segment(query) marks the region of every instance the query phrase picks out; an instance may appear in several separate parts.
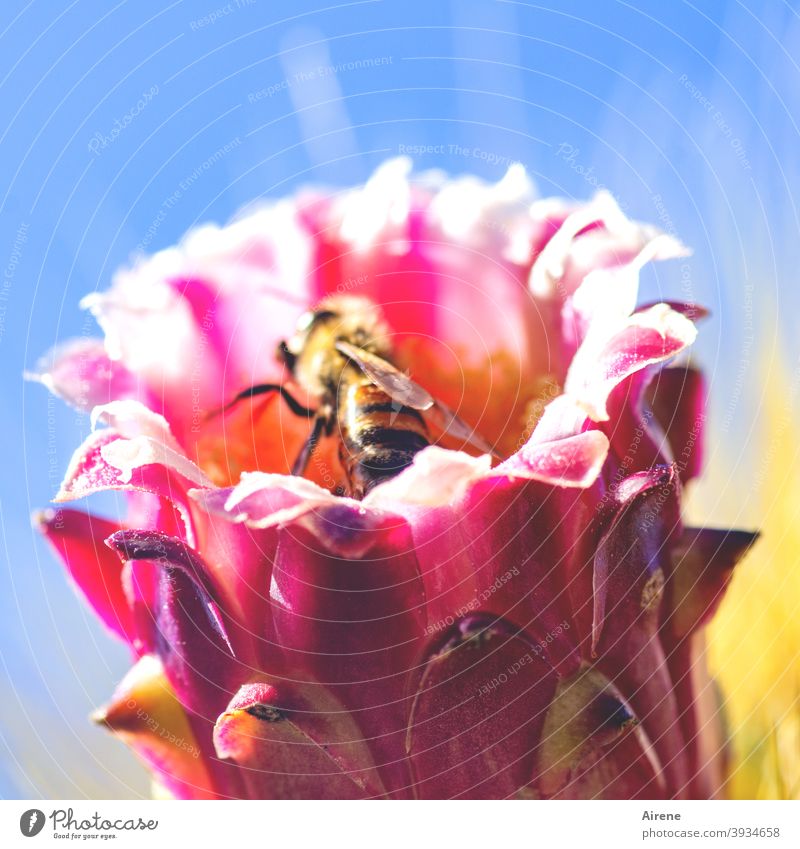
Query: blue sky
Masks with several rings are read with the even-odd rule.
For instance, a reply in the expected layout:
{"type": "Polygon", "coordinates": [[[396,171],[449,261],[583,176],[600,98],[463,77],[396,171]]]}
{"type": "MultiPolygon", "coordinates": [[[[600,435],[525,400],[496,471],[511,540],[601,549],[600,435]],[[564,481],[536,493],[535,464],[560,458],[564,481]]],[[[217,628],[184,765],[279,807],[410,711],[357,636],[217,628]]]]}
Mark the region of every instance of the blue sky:
{"type": "Polygon", "coordinates": [[[793,362],[797,356],[798,153],[800,28],[796,2],[743,2],[568,2],[366,0],[350,3],[195,0],[49,1],[4,0],[0,14],[0,75],[4,120],[0,125],[0,358],[3,470],[0,482],[0,674],[5,697],[0,705],[0,796],[128,796],[148,793],[147,780],[123,747],[89,726],[86,717],[110,692],[126,667],[125,652],[96,625],[30,527],[29,512],[48,503],[88,422],[21,377],[52,344],[96,331],[90,318],[77,307],[82,295],[108,287],[113,271],[138,251],[164,248],[201,221],[223,222],[250,201],[283,195],[310,181],[342,186],[363,180],[385,158],[414,148],[416,165],[500,179],[509,161],[524,162],[542,193],[587,198],[599,184],[613,191],[629,214],[661,224],[696,250],[686,269],[678,262],[645,275],[646,297],[690,296],[714,311],[701,333],[696,355],[711,376],[720,442],[736,448],[728,482],[746,487],[746,457],[760,405],[756,377],[759,362],[793,362]]]}

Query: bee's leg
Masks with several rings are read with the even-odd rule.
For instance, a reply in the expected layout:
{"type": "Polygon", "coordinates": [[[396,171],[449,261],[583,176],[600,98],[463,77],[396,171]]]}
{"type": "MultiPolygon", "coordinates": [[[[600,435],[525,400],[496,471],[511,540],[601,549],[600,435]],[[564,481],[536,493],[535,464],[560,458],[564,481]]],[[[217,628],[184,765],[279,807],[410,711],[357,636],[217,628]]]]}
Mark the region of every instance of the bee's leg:
{"type": "Polygon", "coordinates": [[[292,467],[291,474],[298,476],[302,476],[306,470],[320,437],[327,428],[330,417],[329,412],[323,411],[316,417],[310,434],[297,457],[292,467]]]}
{"type": "Polygon", "coordinates": [[[208,414],[207,418],[211,418],[225,412],[244,400],[264,394],[275,392],[279,393],[291,411],[297,416],[311,418],[317,415],[317,411],[305,407],[296,400],[285,387],[279,384],[259,384],[247,388],[238,393],[230,402],[208,414]]]}

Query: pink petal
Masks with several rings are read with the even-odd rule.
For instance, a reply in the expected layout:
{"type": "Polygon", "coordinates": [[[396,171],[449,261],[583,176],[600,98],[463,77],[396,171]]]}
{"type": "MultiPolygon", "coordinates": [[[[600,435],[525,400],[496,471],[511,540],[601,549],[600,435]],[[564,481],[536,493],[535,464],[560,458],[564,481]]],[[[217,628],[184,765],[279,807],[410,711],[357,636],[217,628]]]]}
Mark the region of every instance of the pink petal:
{"type": "Polygon", "coordinates": [[[191,494],[192,498],[211,514],[225,518],[228,522],[243,523],[254,529],[265,529],[286,524],[298,518],[305,512],[319,506],[334,506],[341,504],[342,500],[308,480],[295,476],[255,472],[242,474],[240,483],[232,488],[208,490],[194,490],[191,494]]]}
{"type": "Polygon", "coordinates": [[[681,532],[677,515],[676,474],[669,467],[658,476],[655,471],[631,477],[636,487],[616,493],[620,506],[598,545],[594,561],[595,611],[592,648],[599,669],[611,676],[640,718],[662,764],[669,792],[678,797],[684,797],[688,786],[689,770],[675,697],[658,631],[665,580],[671,569],[669,561],[670,537],[681,532]]]}
{"type": "MultiPolygon", "coordinates": [[[[146,436],[139,436],[132,439],[121,439],[115,430],[103,430],[91,434],[74,454],[55,501],[60,502],[70,501],[110,489],[154,494],[174,506],[180,517],[180,524],[189,541],[194,541],[197,531],[188,494],[189,489],[206,482],[205,476],[184,457],[161,442],[146,436]]],[[[165,526],[171,529],[176,524],[165,517],[165,526]]]]}
{"type": "Polygon", "coordinates": [[[470,615],[449,629],[428,652],[417,688],[409,723],[407,746],[414,776],[416,798],[512,798],[529,780],[547,709],[555,690],[557,676],[527,638],[509,623],[484,616],[470,615]]]}
{"type": "Polygon", "coordinates": [[[62,560],[75,584],[107,627],[119,637],[129,643],[133,643],[134,631],[128,603],[122,584],[120,561],[104,546],[104,539],[119,530],[118,524],[81,511],[66,509],[46,511],[35,516],[36,525],[62,560]]]}
{"type": "Polygon", "coordinates": [[[608,440],[604,434],[595,429],[560,440],[535,444],[528,443],[516,454],[493,470],[493,475],[505,475],[509,477],[526,478],[561,487],[585,488],[592,485],[600,472],[608,452],[608,440]]]}
{"type": "Polygon", "coordinates": [[[706,418],[706,382],[701,372],[690,366],[663,368],[653,380],[647,391],[651,407],[660,426],[664,432],[669,449],[668,459],[675,461],[684,484],[700,474],[703,461],[704,434],[706,418]]]}
{"type": "Polygon", "coordinates": [[[562,381],[576,352],[593,328],[607,326],[633,313],[637,297],[640,269],[648,261],[686,255],[686,251],[680,243],[651,226],[627,220],[609,192],[599,192],[590,203],[577,207],[566,219],[535,260],[530,273],[529,288],[539,301],[559,305],[558,323],[551,346],[551,370],[562,381]]]}
{"type": "Polygon", "coordinates": [[[274,355],[278,340],[287,334],[305,307],[312,305],[305,282],[310,251],[309,240],[289,204],[283,203],[255,211],[225,227],[206,225],[191,231],[178,247],[160,252],[116,274],[111,291],[88,296],[83,303],[97,318],[106,335],[106,345],[113,358],[135,373],[158,401],[158,410],[168,418],[178,439],[190,454],[204,413],[218,408],[235,393],[250,384],[277,378],[281,372],[274,355]]]}
{"type": "MultiPolygon", "coordinates": [[[[414,346],[435,344],[436,356],[458,373],[459,363],[479,364],[502,351],[519,371],[547,356],[528,329],[537,323],[536,309],[524,286],[532,251],[543,238],[539,220],[531,220],[528,211],[530,189],[522,169],[515,169],[495,187],[467,178],[443,188],[433,179],[423,186],[409,183],[410,161],[399,159],[385,163],[364,186],[337,199],[315,198],[307,200],[301,213],[315,250],[310,266],[314,302],[328,295],[349,294],[367,297],[379,304],[392,331],[394,344],[419,366],[425,359],[414,356],[414,346]],[[453,357],[453,345],[458,347],[458,358],[453,357]]],[[[425,367],[413,369],[424,383],[425,367]]]]}
{"type": "Polygon", "coordinates": [[[153,655],[144,655],[128,673],[117,688],[108,705],[95,713],[92,717],[128,743],[155,773],[158,779],[173,796],[180,799],[205,799],[237,794],[238,778],[230,769],[224,770],[210,758],[207,746],[203,741],[202,727],[181,706],[167,680],[161,662],[153,655]]]}
{"type": "MultiPolygon", "coordinates": [[[[460,505],[462,534],[476,567],[471,579],[475,593],[467,608],[489,611],[510,621],[527,632],[530,639],[539,643],[552,666],[565,674],[577,664],[576,639],[567,580],[587,518],[581,490],[553,487],[534,481],[506,479],[499,477],[489,478],[473,487],[460,505]]],[[[460,569],[442,575],[443,598],[447,598],[447,589],[465,574],[460,569]]],[[[455,565],[458,556],[456,548],[453,559],[455,565]]]]}
{"type": "Polygon", "coordinates": [[[411,668],[425,629],[423,587],[407,525],[396,518],[382,518],[344,506],[319,509],[307,514],[304,521],[287,526],[281,533],[270,591],[276,643],[282,648],[286,673],[292,680],[323,684],[354,713],[390,793],[398,792],[409,785],[403,762],[403,738],[408,705],[403,703],[405,678],[411,668]],[[358,553],[351,557],[331,553],[330,538],[336,539],[335,550],[347,550],[349,538],[358,541],[358,553]]]}
{"type": "Polygon", "coordinates": [[[279,380],[283,375],[275,353],[279,341],[291,332],[302,310],[294,300],[287,302],[255,284],[249,285],[236,277],[246,276],[251,269],[244,258],[230,256],[227,261],[232,265],[224,271],[224,280],[217,283],[205,278],[184,275],[168,279],[167,284],[188,308],[194,321],[195,338],[192,345],[196,359],[189,385],[172,387],[169,397],[174,418],[177,412],[183,421],[183,443],[188,446],[192,441],[192,434],[199,432],[205,413],[218,409],[241,390],[253,384],[279,380]],[[193,410],[190,428],[185,411],[193,410]],[[173,409],[177,405],[183,406],[183,411],[173,409]]]}
{"type": "Polygon", "coordinates": [[[339,748],[319,743],[303,729],[308,724],[307,713],[287,707],[276,691],[268,684],[248,684],[241,688],[216,723],[214,730],[214,744],[219,757],[233,761],[239,766],[248,799],[358,799],[367,795],[360,772],[344,772],[339,762],[339,748]]]}
{"type": "Polygon", "coordinates": [[[546,407],[530,438],[529,443],[535,445],[568,439],[581,433],[591,428],[593,424],[585,408],[569,395],[560,395],[552,400],[546,407]]]}
{"type": "Polygon", "coordinates": [[[661,767],[650,742],[631,708],[614,685],[597,670],[585,666],[570,677],[559,682],[555,697],[545,718],[531,793],[534,798],[557,799],[659,799],[668,798],[661,767]]]}
{"type": "Polygon", "coordinates": [[[582,403],[595,421],[606,421],[609,417],[605,405],[610,392],[626,378],[649,366],[661,363],[677,354],[694,341],[697,330],[689,320],[662,304],[642,313],[633,314],[619,329],[611,330],[604,328],[585,340],[570,367],[565,387],[566,392],[582,403]]]}
{"type": "Polygon", "coordinates": [[[218,606],[210,595],[206,566],[183,541],[153,532],[121,531],[110,536],[106,543],[124,562],[135,561],[135,570],[156,568],[158,577],[156,596],[150,609],[135,611],[139,637],[148,648],[158,654],[171,685],[182,704],[202,717],[213,719],[227,701],[240,672],[218,606]],[[147,566],[137,561],[147,561],[147,566]]]}
{"type": "MultiPolygon", "coordinates": [[[[573,514],[572,505],[580,501],[569,487],[556,489],[536,481],[526,469],[523,476],[502,475],[502,466],[489,474],[488,463],[431,447],[418,455],[412,467],[391,481],[376,488],[367,500],[370,505],[380,505],[407,518],[426,592],[426,634],[439,633],[468,613],[486,609],[509,619],[543,640],[557,630],[560,636],[570,618],[562,572],[568,552],[581,532],[577,526],[583,519],[582,507],[573,514]]],[[[564,633],[553,646],[548,645],[553,664],[573,663],[575,647],[564,633]]]]}
{"type": "Polygon", "coordinates": [[[44,356],[37,365],[36,371],[27,376],[44,384],[49,390],[75,407],[85,412],[100,404],[105,404],[115,399],[140,397],[146,403],[152,403],[152,397],[147,387],[141,385],[139,379],[120,362],[113,360],[108,356],[103,341],[96,339],[77,339],[57,347],[44,356]]]}
{"type": "Polygon", "coordinates": [[[680,313],[693,322],[699,322],[704,320],[711,315],[710,311],[705,307],[699,304],[688,302],[669,300],[664,300],[639,305],[636,312],[644,312],[655,306],[659,303],[665,303],[673,310],[680,313]]]}

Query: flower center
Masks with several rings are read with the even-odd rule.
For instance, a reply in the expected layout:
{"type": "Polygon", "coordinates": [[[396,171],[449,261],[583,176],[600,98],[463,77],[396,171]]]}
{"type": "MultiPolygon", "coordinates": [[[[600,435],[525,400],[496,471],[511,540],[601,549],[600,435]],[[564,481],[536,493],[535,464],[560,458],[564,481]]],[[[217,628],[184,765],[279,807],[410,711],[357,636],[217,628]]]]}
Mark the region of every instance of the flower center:
{"type": "MultiPolygon", "coordinates": [[[[225,415],[204,425],[196,446],[198,463],[219,486],[235,485],[243,472],[298,473],[333,492],[352,494],[353,455],[381,445],[406,446],[410,419],[426,421],[412,429],[426,433],[429,443],[478,455],[481,451],[463,437],[472,429],[478,444],[489,443],[500,457],[507,457],[522,448],[549,402],[561,392],[559,382],[544,370],[505,350],[488,351],[482,358],[462,342],[447,343],[429,335],[396,335],[384,351],[391,363],[363,348],[352,333],[354,303],[342,315],[340,328],[332,300],[313,313],[289,344],[293,355],[285,388],[298,405],[316,409],[325,420],[315,428],[314,421],[296,414],[278,392],[243,401],[225,415]],[[443,417],[421,406],[413,410],[412,398],[428,394],[458,416],[469,427],[442,431],[443,417]],[[344,382],[371,383],[387,404],[364,401],[354,412],[342,399],[352,397],[344,382]],[[345,342],[355,360],[348,361],[340,346],[345,342]],[[307,462],[299,472],[297,459],[307,455],[307,462]],[[358,351],[371,358],[361,362],[358,351]],[[309,456],[309,439],[316,445],[309,456]],[[383,414],[390,403],[393,414],[383,414]]],[[[411,460],[421,441],[417,439],[397,467],[398,471],[411,460]]]]}

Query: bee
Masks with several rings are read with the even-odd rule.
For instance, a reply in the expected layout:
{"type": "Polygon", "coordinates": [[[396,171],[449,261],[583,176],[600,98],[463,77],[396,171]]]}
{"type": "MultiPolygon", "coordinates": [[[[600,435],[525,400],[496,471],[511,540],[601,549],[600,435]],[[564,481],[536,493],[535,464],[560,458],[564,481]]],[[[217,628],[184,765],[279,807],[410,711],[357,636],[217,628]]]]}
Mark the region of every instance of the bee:
{"type": "Polygon", "coordinates": [[[492,448],[452,411],[396,367],[388,329],[377,307],[365,297],[330,296],[300,318],[293,336],[279,344],[277,354],[295,384],[315,400],[314,407],[306,407],[297,401],[285,385],[268,383],[254,385],[242,391],[222,409],[226,410],[245,399],[268,393],[279,393],[293,414],[314,420],[309,436],[292,466],[292,474],[303,476],[320,439],[337,431],[341,464],[347,481],[348,495],[360,500],[379,484],[397,475],[411,464],[416,454],[432,443],[428,422],[442,431],[487,453],[493,453],[492,448]]]}

